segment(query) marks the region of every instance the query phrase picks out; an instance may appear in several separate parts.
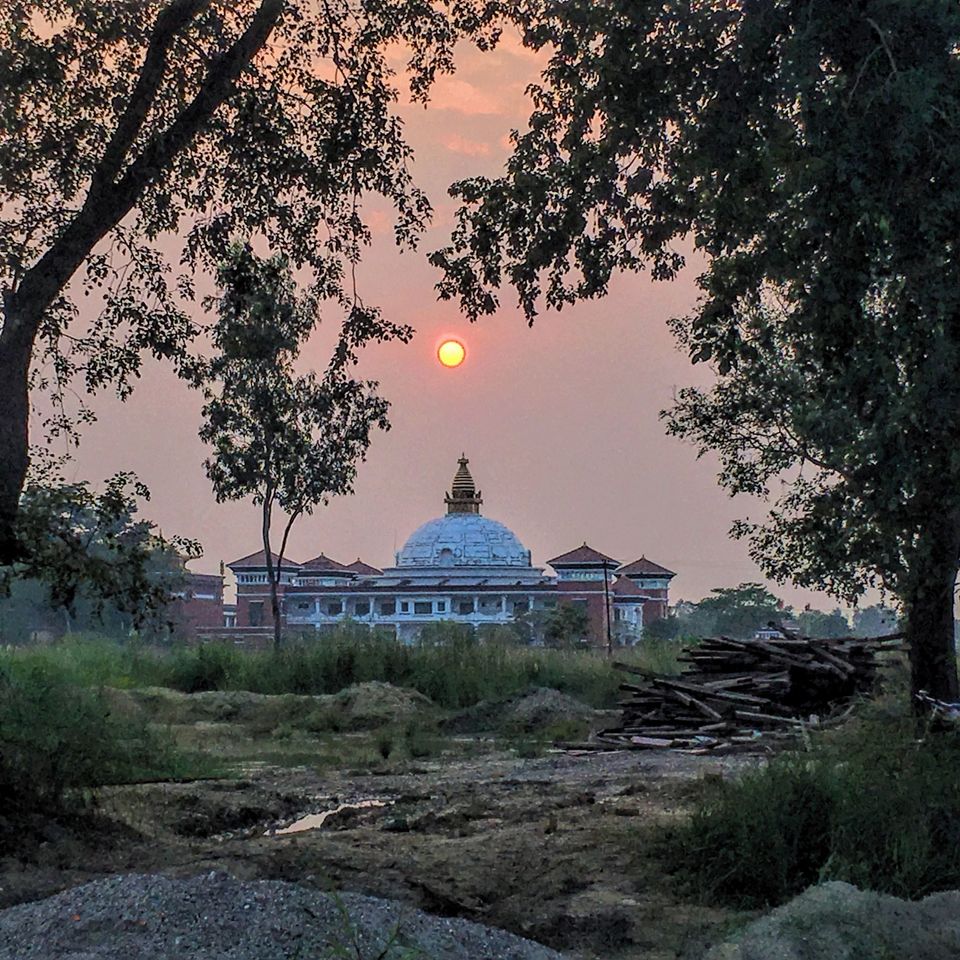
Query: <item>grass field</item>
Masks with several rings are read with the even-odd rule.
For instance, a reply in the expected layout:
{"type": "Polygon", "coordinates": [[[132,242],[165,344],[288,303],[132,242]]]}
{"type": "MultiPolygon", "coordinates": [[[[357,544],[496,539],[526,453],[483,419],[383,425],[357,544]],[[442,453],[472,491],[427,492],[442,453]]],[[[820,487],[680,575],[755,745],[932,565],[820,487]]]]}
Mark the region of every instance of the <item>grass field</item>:
{"type": "MultiPolygon", "coordinates": [[[[454,633],[449,640],[409,645],[349,626],[310,641],[291,641],[283,651],[242,652],[227,644],[213,643],[197,647],[156,648],[134,643],[121,644],[87,636],[69,637],[55,646],[8,649],[0,653],[0,669],[37,669],[77,686],[128,688],[163,685],[180,691],[241,690],[269,694],[333,694],[353,684],[377,680],[418,690],[441,707],[455,709],[510,696],[534,687],[549,687],[575,697],[596,708],[614,708],[622,678],[602,652],[586,650],[558,650],[524,646],[497,641],[479,642],[454,633]]],[[[616,652],[618,658],[662,672],[677,673],[677,644],[670,642],[652,642],[616,652]]]]}

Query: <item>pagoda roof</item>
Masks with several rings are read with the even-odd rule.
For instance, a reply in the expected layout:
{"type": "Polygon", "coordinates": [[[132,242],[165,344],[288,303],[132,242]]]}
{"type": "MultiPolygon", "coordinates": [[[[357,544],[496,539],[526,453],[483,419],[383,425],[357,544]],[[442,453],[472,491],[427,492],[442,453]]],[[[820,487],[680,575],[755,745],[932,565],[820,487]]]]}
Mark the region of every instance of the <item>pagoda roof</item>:
{"type": "MultiPolygon", "coordinates": [[[[261,550],[225,565],[230,569],[239,568],[254,568],[265,569],[267,565],[265,552],[261,550]]],[[[283,566],[290,568],[299,568],[302,564],[287,558],[283,558],[283,566]]],[[[275,566],[280,558],[276,554],[271,552],[271,562],[275,566]]]]}
{"type": "Polygon", "coordinates": [[[349,568],[322,553],[311,560],[300,565],[301,570],[319,571],[351,572],[349,568]]]}
{"type": "Polygon", "coordinates": [[[360,575],[367,576],[378,576],[383,575],[383,571],[364,562],[358,557],[356,561],[347,565],[345,569],[352,571],[360,575]]]}
{"type": "Polygon", "coordinates": [[[631,580],[624,576],[618,576],[614,581],[610,588],[611,592],[615,598],[642,598],[648,596],[645,592],[631,580]]]}
{"type": "Polygon", "coordinates": [[[674,577],[676,573],[642,556],[641,558],[629,564],[619,567],[616,572],[621,575],[631,576],[644,575],[663,577],[674,577]]]}
{"type": "Polygon", "coordinates": [[[589,546],[585,541],[580,547],[547,561],[551,567],[563,566],[619,566],[619,561],[603,554],[589,546]]]}

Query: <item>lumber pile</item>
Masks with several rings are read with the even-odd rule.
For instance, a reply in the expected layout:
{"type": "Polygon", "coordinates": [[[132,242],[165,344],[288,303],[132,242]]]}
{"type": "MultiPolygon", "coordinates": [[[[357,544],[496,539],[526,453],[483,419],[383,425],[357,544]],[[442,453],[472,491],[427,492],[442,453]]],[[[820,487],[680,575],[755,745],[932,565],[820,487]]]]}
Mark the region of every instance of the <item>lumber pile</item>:
{"type": "Polygon", "coordinates": [[[756,746],[758,742],[794,737],[804,725],[827,726],[840,720],[856,696],[873,691],[878,679],[878,651],[898,648],[900,636],[818,640],[785,633],[782,637],[746,640],[715,637],[683,650],[680,660],[688,666],[681,675],[672,677],[660,675],[620,662],[614,666],[631,675],[631,681],[621,684],[623,717],[620,727],[600,731],[591,742],[590,749],[677,749],[696,753],[727,752],[756,746]]]}

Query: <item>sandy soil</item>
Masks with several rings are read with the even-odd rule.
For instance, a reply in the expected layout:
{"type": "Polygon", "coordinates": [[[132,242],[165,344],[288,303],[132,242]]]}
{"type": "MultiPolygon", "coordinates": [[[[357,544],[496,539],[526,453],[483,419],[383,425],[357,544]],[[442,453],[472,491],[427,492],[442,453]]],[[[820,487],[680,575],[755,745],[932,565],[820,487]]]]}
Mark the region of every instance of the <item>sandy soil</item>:
{"type": "Polygon", "coordinates": [[[682,817],[701,777],[729,776],[751,759],[636,753],[549,754],[525,760],[502,745],[485,744],[486,753],[368,764],[358,770],[268,765],[248,769],[242,778],[113,788],[99,795],[97,826],[49,825],[40,844],[0,861],[0,907],[41,897],[75,884],[118,872],[158,872],[181,877],[219,869],[243,879],[279,879],[394,898],[433,913],[471,919],[535,939],[576,958],[614,960],[695,957],[746,916],[686,902],[657,859],[656,828],[682,817]],[[278,834],[302,817],[339,808],[317,828],[278,834]],[[353,808],[355,802],[372,800],[384,805],[353,808]]]}

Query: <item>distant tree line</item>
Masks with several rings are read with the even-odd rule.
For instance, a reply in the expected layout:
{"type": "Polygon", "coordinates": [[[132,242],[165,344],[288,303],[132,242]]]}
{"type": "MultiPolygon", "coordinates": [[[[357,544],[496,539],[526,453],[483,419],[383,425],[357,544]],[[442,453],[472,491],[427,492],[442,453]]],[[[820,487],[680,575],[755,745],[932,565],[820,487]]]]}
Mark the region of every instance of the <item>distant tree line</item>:
{"type": "Polygon", "coordinates": [[[771,623],[794,622],[800,634],[820,638],[832,638],[844,636],[879,636],[896,632],[900,625],[896,611],[882,604],[856,608],[849,619],[838,607],[829,612],[808,608],[796,612],[759,583],[742,583],[735,588],[716,588],[700,602],[678,602],[667,617],[653,622],[643,630],[645,638],[666,640],[723,635],[739,639],[748,638],[771,623]]]}

